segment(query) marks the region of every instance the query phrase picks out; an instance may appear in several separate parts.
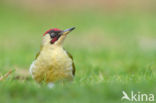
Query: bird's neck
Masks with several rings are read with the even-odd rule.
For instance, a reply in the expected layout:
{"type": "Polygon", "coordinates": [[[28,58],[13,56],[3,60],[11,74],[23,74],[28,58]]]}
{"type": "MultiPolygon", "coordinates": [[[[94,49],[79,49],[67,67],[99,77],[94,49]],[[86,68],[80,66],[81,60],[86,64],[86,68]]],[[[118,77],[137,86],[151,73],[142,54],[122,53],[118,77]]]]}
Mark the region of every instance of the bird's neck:
{"type": "Polygon", "coordinates": [[[59,48],[63,48],[62,45],[57,45],[48,43],[41,46],[42,51],[43,50],[54,50],[59,48]]]}

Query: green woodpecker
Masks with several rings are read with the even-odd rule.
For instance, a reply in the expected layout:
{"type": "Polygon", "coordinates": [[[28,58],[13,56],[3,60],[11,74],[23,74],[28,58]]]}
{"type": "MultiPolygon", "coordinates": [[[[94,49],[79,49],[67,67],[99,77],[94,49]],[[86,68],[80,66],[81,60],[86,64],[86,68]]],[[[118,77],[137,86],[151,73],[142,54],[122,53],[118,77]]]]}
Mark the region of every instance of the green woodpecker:
{"type": "Polygon", "coordinates": [[[37,54],[35,59],[31,65],[29,69],[33,79],[39,83],[43,81],[44,81],[49,84],[47,85],[51,87],[52,87],[54,82],[65,80],[72,80],[75,74],[75,67],[74,65],[72,56],[62,47],[63,42],[66,37],[68,33],[75,29],[75,27],[70,28],[65,30],[56,29],[58,28],[51,29],[47,31],[43,34],[42,43],[41,42],[40,52],[37,54]]]}

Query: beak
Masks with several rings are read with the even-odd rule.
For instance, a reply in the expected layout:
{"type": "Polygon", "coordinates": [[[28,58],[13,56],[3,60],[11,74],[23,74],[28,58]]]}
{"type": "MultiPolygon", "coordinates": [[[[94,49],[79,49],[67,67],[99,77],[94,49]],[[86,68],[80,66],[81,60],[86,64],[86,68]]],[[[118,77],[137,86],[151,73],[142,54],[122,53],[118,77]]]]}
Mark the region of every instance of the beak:
{"type": "Polygon", "coordinates": [[[67,29],[62,32],[62,35],[66,35],[67,34],[76,28],[74,27],[67,29]]]}
{"type": "Polygon", "coordinates": [[[75,27],[73,27],[68,29],[67,29],[61,32],[60,37],[56,44],[59,45],[61,45],[66,37],[68,33],[75,29],[75,27]]]}

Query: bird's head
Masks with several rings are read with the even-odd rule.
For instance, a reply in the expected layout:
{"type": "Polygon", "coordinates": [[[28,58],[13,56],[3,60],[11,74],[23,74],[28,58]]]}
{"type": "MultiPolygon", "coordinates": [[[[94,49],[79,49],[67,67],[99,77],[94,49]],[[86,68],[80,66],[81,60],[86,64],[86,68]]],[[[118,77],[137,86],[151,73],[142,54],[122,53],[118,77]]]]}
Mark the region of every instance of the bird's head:
{"type": "Polygon", "coordinates": [[[42,41],[43,45],[47,45],[45,44],[55,45],[61,45],[63,42],[68,33],[75,29],[75,27],[70,28],[65,30],[61,30],[56,28],[51,29],[47,31],[43,34],[43,43],[42,41]]]}

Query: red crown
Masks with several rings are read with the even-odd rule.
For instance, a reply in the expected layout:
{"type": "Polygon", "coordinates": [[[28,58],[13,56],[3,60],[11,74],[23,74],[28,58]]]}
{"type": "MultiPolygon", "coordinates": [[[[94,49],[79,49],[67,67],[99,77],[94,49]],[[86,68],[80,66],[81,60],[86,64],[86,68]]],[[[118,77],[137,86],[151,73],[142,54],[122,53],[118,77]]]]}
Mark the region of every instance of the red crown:
{"type": "Polygon", "coordinates": [[[53,28],[53,29],[48,30],[42,35],[44,36],[51,31],[61,31],[61,30],[57,28],[53,28]]]}

